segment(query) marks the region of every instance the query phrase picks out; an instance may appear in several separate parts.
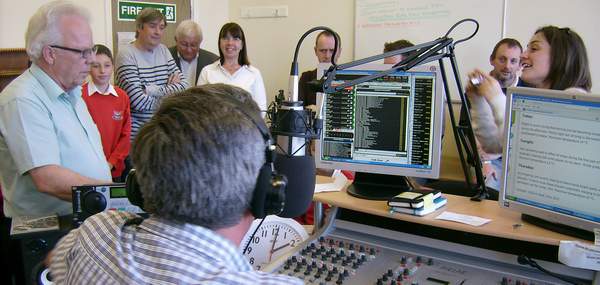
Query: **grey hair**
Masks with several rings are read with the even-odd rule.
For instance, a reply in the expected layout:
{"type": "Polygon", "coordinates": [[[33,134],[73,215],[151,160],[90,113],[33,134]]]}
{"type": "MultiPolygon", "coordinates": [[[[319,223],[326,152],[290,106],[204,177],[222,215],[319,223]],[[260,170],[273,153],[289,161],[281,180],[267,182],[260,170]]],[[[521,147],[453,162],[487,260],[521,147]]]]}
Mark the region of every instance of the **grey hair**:
{"type": "Polygon", "coordinates": [[[26,48],[27,53],[34,63],[41,57],[43,47],[47,45],[57,44],[61,44],[63,39],[59,24],[60,18],[66,15],[76,15],[82,17],[89,23],[90,19],[90,14],[85,8],[68,1],[52,1],[40,7],[29,20],[25,36],[26,48]]]}
{"type": "Polygon", "coordinates": [[[202,43],[203,37],[203,36],[201,28],[197,23],[192,20],[183,20],[177,27],[175,32],[175,36],[178,38],[187,36],[188,37],[198,37],[202,43]]]}
{"type": "Polygon", "coordinates": [[[132,151],[132,156],[146,211],[162,218],[174,221],[199,225],[211,229],[218,229],[234,225],[240,221],[244,212],[249,209],[259,170],[265,161],[265,151],[266,143],[255,123],[239,109],[243,108],[249,113],[256,113],[260,120],[259,109],[249,93],[240,88],[223,84],[209,84],[192,88],[165,98],[151,120],[144,125],[135,139],[132,151]],[[229,100],[225,96],[233,97],[241,102],[238,106],[229,100]]]}

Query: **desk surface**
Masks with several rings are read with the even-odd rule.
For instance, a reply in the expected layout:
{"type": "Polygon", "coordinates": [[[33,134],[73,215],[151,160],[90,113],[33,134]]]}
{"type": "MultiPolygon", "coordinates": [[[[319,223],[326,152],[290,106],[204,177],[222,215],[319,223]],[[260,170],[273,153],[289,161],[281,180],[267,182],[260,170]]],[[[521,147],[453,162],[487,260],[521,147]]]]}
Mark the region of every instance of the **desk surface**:
{"type": "Polygon", "coordinates": [[[421,224],[478,234],[558,246],[561,240],[581,240],[576,238],[550,231],[522,221],[519,213],[501,208],[496,201],[473,202],[467,197],[444,194],[448,201],[447,205],[431,214],[421,217],[400,213],[390,213],[386,201],[376,201],[360,199],[349,195],[344,191],[319,193],[314,195],[314,200],[320,202],[343,208],[380,216],[421,224]],[[483,226],[477,227],[460,223],[434,219],[444,211],[448,211],[485,218],[493,220],[483,226]]]}

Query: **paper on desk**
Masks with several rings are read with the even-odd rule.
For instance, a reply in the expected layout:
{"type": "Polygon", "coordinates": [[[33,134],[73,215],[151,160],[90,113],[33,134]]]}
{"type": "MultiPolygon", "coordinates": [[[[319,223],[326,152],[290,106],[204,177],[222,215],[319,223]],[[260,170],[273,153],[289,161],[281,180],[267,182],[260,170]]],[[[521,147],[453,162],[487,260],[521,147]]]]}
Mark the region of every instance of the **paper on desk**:
{"type": "Polygon", "coordinates": [[[600,246],[598,246],[577,241],[561,241],[559,247],[558,260],[566,265],[573,267],[593,270],[600,271],[600,246]]]}
{"type": "Polygon", "coordinates": [[[328,183],[324,183],[316,184],[314,193],[326,192],[337,191],[341,191],[346,184],[347,184],[348,180],[344,174],[337,170],[333,172],[332,178],[334,178],[334,182],[328,183]]]}
{"type": "Polygon", "coordinates": [[[456,213],[447,211],[445,211],[438,216],[434,218],[437,219],[452,221],[467,224],[474,226],[481,226],[491,221],[491,219],[487,219],[479,217],[461,214],[456,213]]]}

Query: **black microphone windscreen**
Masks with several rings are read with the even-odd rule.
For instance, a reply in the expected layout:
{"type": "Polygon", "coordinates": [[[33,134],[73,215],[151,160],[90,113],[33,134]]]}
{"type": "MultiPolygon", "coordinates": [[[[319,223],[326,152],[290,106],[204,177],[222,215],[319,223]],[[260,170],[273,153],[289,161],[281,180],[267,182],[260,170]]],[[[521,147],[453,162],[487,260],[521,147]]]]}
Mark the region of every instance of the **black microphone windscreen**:
{"type": "Polygon", "coordinates": [[[277,172],[286,176],[288,181],[286,189],[284,210],[277,216],[288,218],[298,217],[306,212],[312,201],[315,186],[316,174],[316,170],[314,160],[312,156],[290,156],[279,155],[275,160],[274,165],[277,172]]]}
{"type": "Polygon", "coordinates": [[[323,79],[315,79],[317,80],[312,80],[307,82],[308,89],[313,92],[320,92],[322,93],[324,89],[323,87],[324,81],[323,79]]]}

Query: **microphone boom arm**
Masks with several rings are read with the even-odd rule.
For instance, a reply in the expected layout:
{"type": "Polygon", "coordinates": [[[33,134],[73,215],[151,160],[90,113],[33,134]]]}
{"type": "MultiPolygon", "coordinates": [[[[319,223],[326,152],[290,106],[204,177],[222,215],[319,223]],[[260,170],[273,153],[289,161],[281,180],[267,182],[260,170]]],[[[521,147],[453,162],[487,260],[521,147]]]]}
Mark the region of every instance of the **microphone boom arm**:
{"type": "Polygon", "coordinates": [[[468,98],[463,92],[454,51],[456,44],[463,42],[473,37],[479,29],[479,25],[475,19],[463,19],[452,26],[444,36],[435,40],[410,47],[392,51],[343,64],[337,65],[332,60],[332,65],[324,74],[322,79],[325,79],[322,86],[324,93],[333,93],[355,85],[386,76],[397,71],[406,71],[416,66],[435,61],[439,63],[451,121],[454,135],[466,182],[469,188],[475,190],[476,194],[470,199],[474,201],[481,201],[489,196],[482,171],[482,164],[478,153],[470,115],[468,98]],[[337,71],[372,62],[388,57],[407,53],[412,52],[411,54],[391,68],[378,73],[357,78],[334,86],[332,82],[336,79],[337,71]],[[461,101],[462,113],[466,115],[459,120],[457,124],[452,107],[449,89],[443,62],[443,58],[449,58],[461,101]],[[448,36],[452,30],[460,24],[469,21],[476,25],[475,31],[469,36],[455,42],[448,36]],[[471,185],[471,177],[467,160],[471,160],[475,169],[475,186],[471,185]]]}

